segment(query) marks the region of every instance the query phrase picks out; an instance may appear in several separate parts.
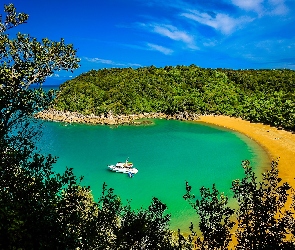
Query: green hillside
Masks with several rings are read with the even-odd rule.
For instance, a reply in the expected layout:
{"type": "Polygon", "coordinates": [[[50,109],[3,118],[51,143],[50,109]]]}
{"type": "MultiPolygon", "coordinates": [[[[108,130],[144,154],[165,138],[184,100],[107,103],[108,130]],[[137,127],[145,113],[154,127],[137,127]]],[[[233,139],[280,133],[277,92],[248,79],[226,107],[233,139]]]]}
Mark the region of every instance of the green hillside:
{"type": "Polygon", "coordinates": [[[75,111],[85,114],[93,114],[97,115],[111,111],[116,114],[134,114],[146,112],[161,112],[167,114],[173,114],[186,111],[190,113],[226,115],[238,117],[255,122],[260,122],[287,129],[294,130],[295,126],[294,112],[295,108],[294,101],[295,71],[289,70],[242,70],[220,69],[207,69],[198,67],[194,65],[188,66],[167,66],[163,68],[157,68],[153,66],[135,69],[129,68],[119,68],[92,70],[62,84],[54,104],[56,109],[66,111],[75,111]]]}

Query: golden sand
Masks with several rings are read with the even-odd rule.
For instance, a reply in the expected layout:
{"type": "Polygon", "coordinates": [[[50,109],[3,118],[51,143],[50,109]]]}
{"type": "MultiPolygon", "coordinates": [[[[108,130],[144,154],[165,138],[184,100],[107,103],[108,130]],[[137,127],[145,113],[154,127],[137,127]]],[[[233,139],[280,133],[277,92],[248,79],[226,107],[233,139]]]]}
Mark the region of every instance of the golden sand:
{"type": "Polygon", "coordinates": [[[243,134],[255,141],[263,148],[265,149],[269,156],[271,160],[275,160],[280,157],[278,166],[279,172],[279,176],[284,180],[282,181],[288,182],[291,186],[295,187],[295,134],[287,131],[278,129],[270,126],[259,123],[251,123],[242,119],[225,116],[214,116],[211,115],[207,116],[201,116],[200,121],[208,124],[212,124],[234,130],[243,134]]]}

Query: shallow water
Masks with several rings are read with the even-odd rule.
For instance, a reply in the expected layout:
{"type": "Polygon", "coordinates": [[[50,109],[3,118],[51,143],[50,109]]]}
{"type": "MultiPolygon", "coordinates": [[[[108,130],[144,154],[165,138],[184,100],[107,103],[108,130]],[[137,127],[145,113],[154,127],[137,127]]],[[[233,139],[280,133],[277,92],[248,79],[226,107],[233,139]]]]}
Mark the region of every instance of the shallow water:
{"type": "Polygon", "coordinates": [[[75,176],[84,176],[83,185],[90,185],[96,201],[101,193],[104,181],[110,187],[114,188],[116,194],[120,196],[123,202],[130,200],[132,208],[136,209],[149,206],[153,197],[157,197],[168,206],[168,212],[172,214],[171,223],[171,229],[175,230],[179,228],[183,231],[187,231],[191,221],[196,221],[197,218],[195,212],[182,197],[185,192],[185,181],[188,181],[193,188],[193,192],[198,196],[200,186],[211,187],[214,182],[220,191],[230,194],[230,188],[232,180],[243,177],[242,160],[249,159],[255,169],[261,165],[267,157],[264,151],[256,144],[240,134],[221,128],[198,123],[160,120],[154,120],[155,125],[143,126],[105,126],[99,125],[95,126],[78,124],[74,125],[66,125],[61,123],[45,122],[43,137],[39,144],[43,152],[50,153],[60,158],[54,167],[56,171],[63,172],[66,166],[74,168],[75,176]],[[140,172],[130,179],[127,174],[114,173],[107,169],[107,165],[114,164],[119,161],[124,161],[128,158],[140,172]]]}

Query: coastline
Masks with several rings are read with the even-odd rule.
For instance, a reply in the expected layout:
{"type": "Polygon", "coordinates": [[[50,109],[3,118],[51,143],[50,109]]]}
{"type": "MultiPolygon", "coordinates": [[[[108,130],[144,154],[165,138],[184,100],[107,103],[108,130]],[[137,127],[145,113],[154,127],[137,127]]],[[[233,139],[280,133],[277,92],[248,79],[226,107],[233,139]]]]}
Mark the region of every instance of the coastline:
{"type": "Polygon", "coordinates": [[[99,116],[91,115],[85,115],[75,112],[65,112],[52,109],[48,109],[36,114],[35,117],[39,119],[69,123],[101,124],[102,125],[135,125],[150,124],[145,119],[157,118],[162,119],[172,119],[205,123],[227,128],[238,132],[246,136],[260,145],[267,153],[270,161],[279,159],[279,163],[278,167],[279,171],[279,175],[284,181],[289,183],[293,187],[295,187],[295,133],[283,130],[267,125],[259,123],[255,123],[237,118],[219,115],[202,115],[192,114],[185,112],[181,112],[171,116],[161,113],[146,113],[134,115],[115,115],[110,112],[99,116]]]}
{"type": "Polygon", "coordinates": [[[199,116],[197,114],[193,114],[185,112],[180,112],[176,114],[172,115],[168,115],[161,113],[149,113],[126,115],[116,115],[111,112],[97,116],[93,114],[89,115],[85,115],[75,112],[71,112],[67,111],[65,112],[53,109],[48,109],[35,114],[35,118],[50,121],[55,121],[69,123],[84,123],[88,124],[115,125],[139,125],[146,124],[150,123],[146,121],[142,121],[142,119],[155,119],[153,118],[168,119],[166,120],[173,119],[187,121],[195,121],[199,120],[199,116]]]}
{"type": "Polygon", "coordinates": [[[278,167],[280,177],[284,182],[288,182],[292,187],[295,187],[295,135],[294,133],[259,123],[254,123],[237,118],[224,116],[205,115],[207,116],[200,116],[199,122],[216,125],[230,129],[236,131],[245,135],[252,140],[256,142],[266,151],[270,158],[270,160],[275,160],[279,158],[278,167]]]}
{"type": "MultiPolygon", "coordinates": [[[[53,110],[48,110],[40,113],[36,114],[36,118],[52,121],[56,121],[72,123],[102,124],[111,125],[118,125],[123,124],[138,125],[145,124],[135,119],[145,119],[153,118],[168,119],[189,120],[198,123],[209,124],[229,129],[241,133],[261,146],[269,156],[269,160],[275,160],[280,156],[278,168],[279,170],[279,175],[283,182],[288,182],[293,187],[295,187],[295,133],[290,132],[259,123],[254,123],[237,118],[225,116],[203,115],[200,116],[182,113],[172,116],[168,116],[161,113],[148,113],[137,115],[115,115],[109,114],[98,116],[84,116],[78,113],[70,112],[64,112],[53,110]]],[[[230,248],[236,246],[236,240],[233,236],[233,240],[230,244],[230,248]]],[[[182,232],[186,237],[190,232],[182,232]]]]}

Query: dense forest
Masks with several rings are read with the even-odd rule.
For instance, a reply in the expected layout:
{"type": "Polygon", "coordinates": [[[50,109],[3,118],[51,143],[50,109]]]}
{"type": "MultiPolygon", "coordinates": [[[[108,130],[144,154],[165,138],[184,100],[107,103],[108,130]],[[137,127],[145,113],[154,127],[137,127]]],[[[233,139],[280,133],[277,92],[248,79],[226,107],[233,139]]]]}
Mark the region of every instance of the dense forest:
{"type": "Polygon", "coordinates": [[[54,105],[57,110],[75,111],[85,114],[93,114],[97,115],[111,111],[117,114],[130,114],[148,112],[161,112],[167,114],[172,114],[185,111],[189,113],[225,115],[238,117],[255,122],[260,122],[291,130],[295,130],[295,96],[293,91],[295,84],[295,71],[289,70],[242,70],[220,69],[207,69],[198,67],[194,65],[188,66],[167,66],[159,69],[153,66],[135,69],[129,68],[119,68],[92,70],[62,84],[54,105]]]}

